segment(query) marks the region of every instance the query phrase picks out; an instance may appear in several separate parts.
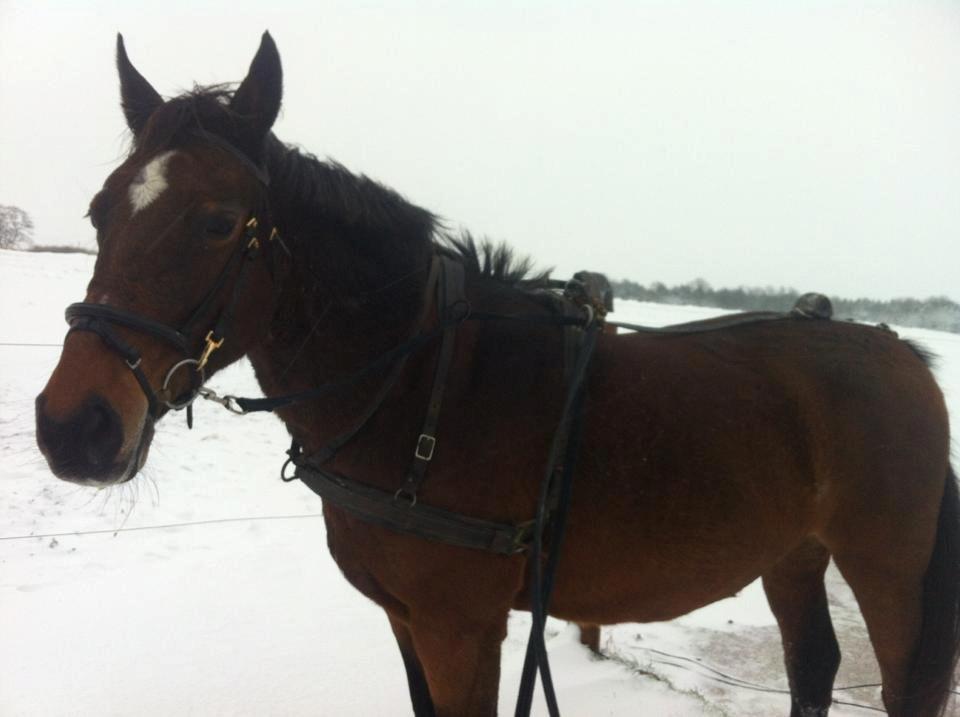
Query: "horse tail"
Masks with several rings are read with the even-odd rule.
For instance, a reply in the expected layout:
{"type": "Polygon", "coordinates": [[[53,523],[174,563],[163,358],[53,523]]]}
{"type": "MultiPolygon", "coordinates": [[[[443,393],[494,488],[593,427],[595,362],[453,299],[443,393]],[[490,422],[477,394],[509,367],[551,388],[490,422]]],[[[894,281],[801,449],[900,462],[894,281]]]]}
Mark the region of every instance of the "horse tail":
{"type": "Polygon", "coordinates": [[[945,487],[940,507],[935,543],[923,583],[921,635],[911,666],[905,694],[932,708],[930,714],[944,715],[954,682],[954,673],[960,654],[960,495],[958,491],[957,478],[952,468],[948,468],[945,487]]]}

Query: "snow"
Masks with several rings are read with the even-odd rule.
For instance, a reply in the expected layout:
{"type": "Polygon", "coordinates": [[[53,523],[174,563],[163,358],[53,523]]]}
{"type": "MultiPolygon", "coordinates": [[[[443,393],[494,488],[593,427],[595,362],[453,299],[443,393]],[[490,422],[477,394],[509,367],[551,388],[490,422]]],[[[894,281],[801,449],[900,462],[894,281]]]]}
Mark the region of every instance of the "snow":
{"type": "MultiPolygon", "coordinates": [[[[70,485],[51,477],[33,442],[33,401],[58,359],[64,305],[82,299],[94,256],[0,252],[0,304],[3,308],[0,352],[0,715],[410,715],[402,663],[383,613],[346,583],[327,552],[319,500],[303,486],[282,484],[277,477],[288,439],[279,421],[269,416],[236,417],[212,405],[198,405],[196,427],[191,433],[178,416],[161,423],[145,474],[131,484],[101,491],[70,485]]],[[[785,689],[779,634],[757,582],[739,594],[669,623],[604,627],[601,645],[610,659],[597,659],[578,643],[576,627],[550,620],[548,646],[563,715],[764,715],[788,713],[788,697],[727,684],[738,680],[785,689]],[[719,682],[715,669],[733,678],[719,682]]],[[[828,577],[832,611],[844,656],[837,685],[877,682],[876,667],[853,597],[832,568],[828,577]]],[[[941,356],[939,374],[955,416],[960,415],[960,336],[905,328],[901,334],[921,341],[941,356]]],[[[503,651],[500,712],[512,713],[530,618],[514,613],[503,651]]],[[[713,309],[619,301],[616,319],[647,324],[677,323],[723,313],[713,309]]],[[[249,366],[241,363],[216,376],[212,387],[246,395],[257,391],[249,366]]],[[[842,700],[879,705],[877,688],[838,693],[842,700]]],[[[866,714],[857,707],[834,707],[833,716],[866,714]]],[[[546,714],[541,699],[534,714],[546,714]]]]}

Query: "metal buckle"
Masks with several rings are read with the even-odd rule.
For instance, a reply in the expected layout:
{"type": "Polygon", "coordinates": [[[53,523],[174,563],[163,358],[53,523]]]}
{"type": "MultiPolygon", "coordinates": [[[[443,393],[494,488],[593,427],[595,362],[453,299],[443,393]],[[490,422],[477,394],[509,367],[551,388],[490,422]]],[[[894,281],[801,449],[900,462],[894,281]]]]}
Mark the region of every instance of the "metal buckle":
{"type": "Polygon", "coordinates": [[[205,387],[201,387],[198,391],[199,396],[206,400],[214,402],[222,406],[231,412],[237,415],[242,415],[246,414],[246,410],[242,408],[238,402],[237,397],[230,395],[221,396],[212,389],[205,387]]]}
{"type": "MultiPolygon", "coordinates": [[[[202,384],[205,380],[205,374],[202,367],[197,360],[189,358],[175,363],[168,371],[162,384],[160,394],[166,394],[172,377],[180,368],[187,365],[196,364],[197,370],[200,374],[200,383],[202,384]]],[[[200,393],[200,388],[191,394],[188,398],[180,402],[176,402],[162,398],[164,404],[169,408],[173,410],[180,410],[192,404],[200,393]]]]}
{"type": "Polygon", "coordinates": [[[436,444],[436,439],[434,436],[426,434],[420,434],[415,451],[415,457],[421,460],[428,461],[432,459],[436,444]]]}
{"type": "Polygon", "coordinates": [[[536,520],[530,520],[516,525],[517,531],[514,536],[511,547],[514,554],[524,552],[529,549],[533,539],[533,535],[536,523],[536,520]]]}
{"type": "Polygon", "coordinates": [[[206,344],[199,359],[194,362],[197,364],[197,371],[202,372],[213,352],[221,347],[224,342],[224,338],[217,340],[213,339],[214,332],[211,329],[206,336],[205,339],[206,344]]]}

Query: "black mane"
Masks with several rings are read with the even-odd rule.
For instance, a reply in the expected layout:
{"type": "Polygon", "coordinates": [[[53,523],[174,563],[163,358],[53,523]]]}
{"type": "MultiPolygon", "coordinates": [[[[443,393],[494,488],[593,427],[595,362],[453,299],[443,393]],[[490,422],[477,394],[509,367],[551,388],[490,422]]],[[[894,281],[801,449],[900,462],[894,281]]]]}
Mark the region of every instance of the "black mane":
{"type": "MultiPolygon", "coordinates": [[[[242,147],[239,129],[241,117],[228,106],[233,93],[227,85],[200,87],[167,101],[153,113],[133,148],[133,154],[151,155],[175,145],[197,140],[191,132],[200,129],[216,135],[233,145],[261,167],[265,167],[270,178],[270,196],[281,222],[284,216],[297,216],[296,226],[280,227],[304,243],[318,243],[315,227],[341,232],[367,244],[383,263],[401,259],[401,255],[418,254],[435,250],[460,258],[469,274],[508,285],[526,288],[542,284],[550,272],[533,272],[533,263],[529,258],[517,256],[507,245],[486,240],[476,241],[469,232],[454,234],[444,230],[435,214],[410,202],[397,192],[366,176],[354,174],[337,162],[318,158],[269,135],[263,147],[242,147]]],[[[300,246],[310,255],[320,247],[300,246]]]]}
{"type": "Polygon", "coordinates": [[[550,277],[550,269],[535,271],[533,260],[527,256],[518,256],[511,247],[504,242],[493,242],[484,238],[478,243],[468,231],[464,231],[457,235],[444,232],[439,234],[436,244],[438,251],[450,254],[461,260],[469,274],[494,280],[512,286],[522,286],[526,288],[535,288],[545,285],[550,277]]]}

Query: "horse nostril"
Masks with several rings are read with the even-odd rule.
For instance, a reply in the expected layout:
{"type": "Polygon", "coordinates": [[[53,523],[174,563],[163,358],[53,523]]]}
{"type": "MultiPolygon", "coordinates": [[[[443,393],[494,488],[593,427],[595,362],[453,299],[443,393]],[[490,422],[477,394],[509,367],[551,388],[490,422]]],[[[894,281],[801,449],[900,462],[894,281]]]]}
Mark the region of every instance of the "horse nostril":
{"type": "Polygon", "coordinates": [[[89,402],[81,413],[77,425],[79,442],[91,467],[102,467],[112,463],[122,444],[122,426],[119,415],[102,399],[96,398],[89,402]]]}
{"type": "Polygon", "coordinates": [[[120,416],[103,397],[96,395],[91,397],[72,413],[61,420],[49,414],[45,397],[41,395],[36,402],[36,436],[38,445],[56,475],[66,480],[97,483],[113,481],[119,469],[116,463],[123,444],[123,426],[120,416]]]}

